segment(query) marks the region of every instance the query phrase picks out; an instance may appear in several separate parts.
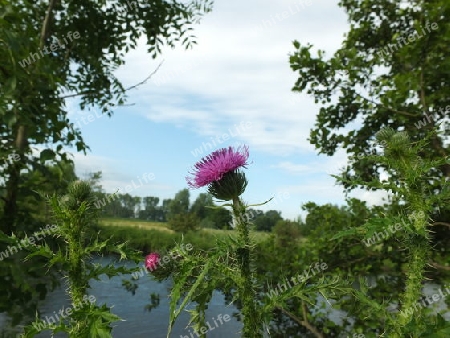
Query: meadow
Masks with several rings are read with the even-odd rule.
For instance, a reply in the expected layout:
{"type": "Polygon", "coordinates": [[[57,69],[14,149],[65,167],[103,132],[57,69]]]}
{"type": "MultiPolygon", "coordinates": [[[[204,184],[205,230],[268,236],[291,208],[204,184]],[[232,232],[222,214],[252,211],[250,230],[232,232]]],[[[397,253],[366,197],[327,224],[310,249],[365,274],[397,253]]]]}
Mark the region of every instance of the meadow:
{"type": "MultiPolygon", "coordinates": [[[[114,242],[127,242],[130,247],[143,252],[143,254],[156,250],[168,250],[178,243],[184,238],[184,243],[191,243],[194,248],[205,250],[211,249],[215,247],[216,240],[224,240],[230,236],[236,238],[236,232],[228,230],[205,228],[183,234],[170,230],[168,222],[157,222],[126,218],[101,218],[93,229],[99,233],[99,238],[103,240],[109,238],[114,242]]],[[[270,238],[270,233],[261,231],[252,231],[251,235],[255,242],[259,243],[270,238]]]]}

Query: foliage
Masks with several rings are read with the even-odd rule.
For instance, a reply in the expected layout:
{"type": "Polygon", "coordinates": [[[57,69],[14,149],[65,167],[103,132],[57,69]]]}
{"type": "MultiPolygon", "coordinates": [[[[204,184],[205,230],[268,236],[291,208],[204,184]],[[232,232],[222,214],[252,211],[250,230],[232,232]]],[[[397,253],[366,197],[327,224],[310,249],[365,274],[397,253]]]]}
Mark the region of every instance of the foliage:
{"type": "MultiPolygon", "coordinates": [[[[2,255],[0,262],[0,280],[6,281],[0,284],[0,312],[8,314],[11,318],[13,327],[25,319],[34,317],[38,301],[44,299],[48,290],[57,285],[58,281],[55,271],[48,271],[39,267],[45,265],[45,259],[37,258],[32,261],[23,262],[27,253],[28,245],[22,251],[18,244],[26,238],[32,237],[39,241],[33,234],[42,229],[52,224],[51,212],[49,207],[39,194],[61,193],[66,191],[68,184],[76,178],[72,163],[61,161],[52,165],[44,165],[38,170],[31,170],[23,175],[23,180],[20,185],[18,194],[23,197],[17,202],[20,210],[20,216],[23,222],[18,224],[11,236],[6,236],[0,230],[0,251],[2,255]],[[9,256],[2,256],[6,252],[9,256]]],[[[4,197],[5,190],[0,187],[0,196],[4,197]]],[[[46,241],[51,245],[54,241],[47,237],[46,241]]],[[[0,215],[4,211],[0,209],[0,215]]]]}
{"type": "Polygon", "coordinates": [[[281,247],[285,247],[290,243],[294,242],[300,238],[300,232],[301,234],[300,225],[296,222],[281,220],[279,220],[276,224],[272,229],[272,231],[278,239],[278,245],[281,247]]]}
{"type": "MultiPolygon", "coordinates": [[[[183,240],[187,243],[191,243],[196,249],[207,251],[214,248],[217,239],[224,241],[230,236],[235,237],[235,233],[223,230],[213,229],[200,229],[194,232],[182,233],[175,233],[168,229],[168,223],[154,222],[142,222],[132,219],[122,220],[124,219],[100,219],[99,224],[90,229],[91,236],[98,236],[100,240],[105,240],[110,238],[116,242],[127,242],[129,247],[144,253],[155,251],[167,251],[174,247],[175,244],[183,240]]],[[[255,242],[258,243],[267,239],[269,235],[265,232],[253,232],[255,242]]]]}
{"type": "Polygon", "coordinates": [[[277,223],[277,222],[282,220],[281,213],[281,212],[274,210],[269,210],[259,217],[256,217],[253,221],[254,226],[255,224],[255,229],[259,231],[266,231],[270,232],[272,229],[277,223]]]}
{"type": "MultiPolygon", "coordinates": [[[[306,238],[298,237],[301,225],[294,222],[280,221],[273,230],[273,235],[256,246],[255,251],[256,277],[261,285],[260,298],[276,302],[269,326],[270,336],[279,337],[291,336],[318,337],[331,336],[345,332],[345,325],[337,326],[329,317],[330,308],[320,292],[321,288],[320,283],[331,283],[334,294],[327,295],[328,301],[334,306],[353,292],[346,279],[351,280],[351,275],[344,273],[340,273],[339,265],[333,265],[331,259],[336,253],[329,241],[333,233],[326,230],[319,231],[322,221],[317,219],[317,236],[310,235],[306,238]],[[298,284],[298,276],[308,274],[308,278],[302,284],[298,284]],[[321,263],[324,268],[316,269],[321,263]],[[303,293],[305,288],[310,291],[305,294],[303,293]],[[279,301],[276,301],[277,297],[281,297],[279,301]]],[[[343,249],[344,261],[349,258],[345,254],[346,249],[343,249]]],[[[344,224],[340,224],[344,229],[347,225],[346,221],[344,224]]],[[[324,294],[327,294],[327,290],[323,289],[324,294]]],[[[343,262],[342,258],[339,263],[343,262]]]]}
{"type": "Polygon", "coordinates": [[[169,221],[173,217],[181,215],[185,215],[189,212],[190,200],[190,194],[188,189],[183,189],[178,192],[175,195],[168,206],[168,213],[167,217],[169,221]]]}
{"type": "Polygon", "coordinates": [[[161,221],[165,219],[165,215],[162,212],[161,208],[158,206],[159,202],[159,197],[157,197],[147,196],[142,199],[144,209],[139,211],[139,218],[142,219],[150,220],[155,221],[161,221]]]}
{"type": "Polygon", "coordinates": [[[70,297],[72,310],[65,318],[59,318],[59,323],[48,323],[40,321],[38,317],[33,324],[25,328],[24,337],[32,337],[40,331],[49,329],[53,332],[66,332],[72,337],[109,337],[112,329],[110,324],[120,318],[110,313],[110,309],[104,305],[100,306],[90,300],[86,302],[90,279],[99,279],[100,275],[105,274],[110,277],[120,274],[135,271],[121,267],[116,267],[112,263],[105,266],[89,262],[91,255],[101,253],[106,250],[116,253],[122,259],[131,258],[138,259],[136,253],[127,250],[125,244],[114,245],[107,241],[87,241],[87,228],[93,224],[97,216],[97,210],[93,205],[92,191],[89,183],[81,181],[75,181],[68,188],[68,194],[61,196],[53,195],[47,199],[52,208],[57,224],[54,230],[54,236],[59,239],[57,250],[52,250],[48,244],[36,245],[26,259],[30,260],[37,256],[43,256],[47,261],[47,265],[50,269],[54,266],[58,267],[68,282],[68,293],[70,297]]]}
{"type": "MultiPolygon", "coordinates": [[[[371,278],[371,287],[365,291],[373,304],[394,306],[399,303],[406,307],[418,293],[419,285],[426,278],[440,284],[448,280],[449,242],[448,203],[444,202],[448,193],[448,177],[450,173],[448,138],[449,134],[448,115],[450,104],[445,84],[448,80],[450,64],[445,55],[445,47],[450,40],[450,3],[442,0],[427,2],[396,2],[381,0],[343,0],[338,4],[347,12],[350,28],[340,48],[331,56],[309,44],[294,41],[295,52],[290,55],[290,66],[299,76],[292,90],[311,95],[320,106],[315,125],[310,134],[310,141],[322,154],[333,155],[342,147],[349,155],[349,162],[338,181],[348,191],[357,187],[372,190],[383,189],[391,194],[390,204],[376,209],[305,205],[308,215],[302,234],[309,236],[306,244],[313,255],[324,257],[331,266],[350,276],[362,275],[371,278]],[[341,233],[330,243],[324,243],[337,231],[341,233]],[[391,231],[393,224],[402,224],[400,231],[391,231]],[[344,214],[360,209],[356,218],[344,214]],[[385,173],[388,180],[380,180],[385,173]],[[327,221],[323,215],[331,216],[327,221]]],[[[443,328],[442,321],[419,314],[388,322],[386,311],[374,311],[373,307],[355,307],[352,298],[338,303],[355,320],[353,327],[357,332],[398,335],[403,329],[404,336],[426,335],[443,328]],[[380,328],[380,323],[387,327],[387,332],[380,328]]]]}
{"type": "Polygon", "coordinates": [[[179,232],[186,233],[190,231],[195,231],[199,229],[199,224],[200,222],[196,215],[192,213],[187,213],[185,214],[176,214],[170,218],[169,223],[169,228],[174,231],[179,232]]]}
{"type": "Polygon", "coordinates": [[[232,229],[232,216],[229,210],[225,208],[215,208],[210,210],[209,214],[209,218],[213,223],[215,228],[217,229],[221,229],[228,230],[232,229]]]}
{"type": "Polygon", "coordinates": [[[230,222],[231,224],[232,218],[231,213],[227,208],[217,207],[213,201],[212,195],[208,193],[200,193],[190,208],[190,212],[194,213],[201,220],[200,227],[209,227],[219,229],[231,229],[230,222]]]}
{"type": "Polygon", "coordinates": [[[0,54],[1,65],[0,82],[5,84],[2,88],[0,106],[0,133],[4,142],[4,156],[17,155],[19,160],[9,162],[2,169],[7,192],[2,221],[6,233],[10,234],[17,221],[16,201],[21,169],[31,165],[38,166],[48,160],[68,159],[63,146],[75,145],[78,151],[84,151],[88,149],[82,138],[81,133],[67,117],[65,98],[69,96],[79,96],[81,109],[98,105],[103,113],[111,115],[114,107],[125,103],[125,90],[113,71],[124,62],[125,52],[136,47],[139,38],[145,34],[149,51],[154,58],[165,44],[172,47],[178,42],[187,47],[194,43],[193,36],[189,34],[193,24],[210,9],[207,3],[197,2],[184,3],[159,1],[147,5],[137,1],[131,8],[126,1],[119,1],[105,11],[105,2],[89,1],[62,3],[51,1],[49,6],[39,2],[9,2],[2,0],[1,25],[0,40],[5,52],[0,54]],[[44,53],[58,38],[70,40],[68,35],[77,35],[63,48],[58,48],[50,53],[44,53]],[[43,145],[44,149],[37,155],[31,151],[33,145],[43,145]]]}
{"type": "MultiPolygon", "coordinates": [[[[405,284],[404,291],[399,297],[399,309],[395,314],[374,312],[387,318],[385,332],[394,337],[404,337],[407,333],[413,337],[421,337],[433,325],[426,313],[420,306],[417,311],[416,304],[421,297],[422,283],[425,279],[426,267],[429,263],[432,249],[430,235],[431,227],[430,216],[437,206],[443,205],[450,197],[447,180],[440,178],[442,189],[438,194],[430,187],[430,182],[439,179],[435,169],[447,162],[448,158],[436,160],[424,160],[418,154],[423,152],[430,139],[434,137],[433,132],[424,140],[412,144],[406,132],[397,132],[389,128],[385,128],[376,135],[377,141],[383,145],[385,153],[381,156],[373,156],[372,159],[386,166],[390,175],[393,171],[403,179],[400,183],[392,182],[392,175],[388,181],[374,180],[365,184],[371,188],[383,188],[392,192],[405,206],[403,212],[398,216],[406,218],[405,211],[409,216],[409,222],[400,229],[396,229],[395,235],[398,240],[397,244],[391,248],[391,255],[400,252],[406,252],[406,262],[403,279],[405,284]]],[[[333,238],[338,239],[344,236],[362,236],[366,240],[376,233],[387,232],[388,225],[396,224],[400,218],[390,214],[383,217],[370,219],[360,227],[340,232],[333,238]]],[[[348,180],[346,176],[338,178],[340,180],[348,180]]],[[[368,297],[365,302],[369,304],[368,297]]],[[[388,230],[392,232],[392,227],[388,230]]]]}
{"type": "MultiPolygon", "coordinates": [[[[355,199],[347,199],[347,206],[319,205],[309,202],[304,207],[308,214],[300,228],[307,236],[298,240],[280,235],[275,227],[274,235],[257,246],[255,254],[258,281],[265,286],[261,293],[282,293],[279,286],[306,270],[317,262],[325,262],[328,267],[323,275],[353,281],[352,291],[346,296],[337,297],[331,302],[333,309],[341,310],[342,321],[330,320],[330,306],[314,297],[310,303],[292,297],[284,304],[285,308],[274,313],[275,318],[270,325],[270,333],[280,337],[299,334],[306,337],[341,336],[363,333],[368,337],[384,335],[395,336],[395,327],[400,321],[400,312],[409,306],[404,304],[406,299],[414,299],[414,303],[420,301],[423,283],[426,279],[441,285],[448,284],[448,275],[439,273],[429,266],[437,266],[433,259],[437,256],[428,243],[421,243],[420,233],[414,225],[422,219],[421,208],[426,208],[430,216],[449,199],[445,181],[443,191],[437,194],[427,184],[436,167],[446,159],[432,162],[419,160],[417,152],[423,151],[427,140],[412,145],[404,133],[394,138],[395,132],[384,131],[385,135],[391,133],[393,144],[385,143],[386,155],[376,156],[372,160],[382,162],[388,168],[399,170],[404,179],[400,185],[390,183],[391,180],[373,181],[370,186],[393,190],[399,203],[391,205],[367,207],[366,203],[355,199]],[[418,295],[405,297],[404,292],[413,271],[420,286],[418,295]],[[425,267],[422,272],[410,262],[414,258],[418,259],[428,246],[425,267]],[[403,141],[409,155],[396,161],[399,151],[399,139],[403,141]],[[417,246],[421,246],[418,251],[414,251],[417,246]]],[[[419,337],[447,331],[446,325],[425,308],[422,313],[413,313],[414,319],[404,326],[403,336],[419,337]]],[[[323,274],[311,277],[311,283],[315,283],[323,274]]],[[[427,229],[432,230],[436,225],[427,222],[427,229]]],[[[433,236],[427,236],[430,244],[433,236]]],[[[348,179],[344,174],[340,179],[348,179]]]]}
{"type": "Polygon", "coordinates": [[[199,219],[204,219],[208,217],[212,210],[213,209],[211,209],[207,207],[214,206],[212,195],[211,195],[207,193],[200,193],[196,199],[192,204],[190,208],[190,211],[196,215],[199,219]]]}
{"type": "MultiPolygon", "coordinates": [[[[40,189],[48,193],[49,186],[59,194],[74,176],[60,174],[68,172],[64,167],[71,161],[67,153],[69,147],[84,152],[89,149],[79,130],[68,115],[67,99],[75,97],[81,109],[97,108],[103,114],[111,115],[116,108],[124,104],[126,100],[126,89],[115,75],[115,70],[124,63],[125,53],[137,47],[138,41],[144,41],[152,58],[158,55],[164,46],[172,47],[179,45],[190,48],[195,42],[192,32],[193,27],[203,15],[211,10],[212,4],[208,1],[154,1],[150,2],[119,0],[111,2],[92,0],[68,1],[20,1],[0,0],[0,136],[1,140],[0,159],[0,230],[8,236],[26,231],[31,232],[42,226],[41,219],[47,217],[45,212],[37,216],[38,207],[42,204],[34,190],[40,189]],[[53,166],[56,170],[50,174],[47,165],[53,166]]],[[[47,283],[42,271],[34,271],[26,264],[15,264],[19,256],[15,256],[14,261],[1,262],[1,293],[0,302],[9,306],[8,312],[13,315],[16,321],[21,312],[35,312],[36,294],[42,297],[44,293],[42,289],[47,283]]]]}
{"type": "MultiPolygon", "coordinates": [[[[350,162],[345,171],[347,175],[356,177],[367,182],[381,173],[375,169],[382,165],[365,156],[378,153],[380,149],[374,141],[375,133],[384,127],[406,131],[413,141],[421,140],[441,122],[444,133],[440,135],[436,134],[431,138],[428,151],[418,154],[423,158],[441,158],[449,155],[448,140],[449,132],[447,116],[450,109],[450,101],[446,84],[450,81],[450,62],[446,55],[446,49],[450,40],[450,3],[445,0],[409,2],[382,0],[341,0],[339,4],[347,13],[350,26],[341,47],[329,58],[323,50],[313,51],[313,45],[294,41],[295,51],[290,57],[290,66],[299,76],[292,90],[310,94],[321,107],[317,116],[316,124],[310,135],[310,141],[322,154],[333,155],[342,146],[350,156],[350,162]]],[[[435,184],[439,182],[439,176],[450,176],[450,163],[438,166],[435,184]]],[[[348,181],[343,183],[348,190],[357,187],[348,181]]]]}
{"type": "MultiPolygon", "coordinates": [[[[226,294],[231,294],[233,299],[240,307],[244,325],[242,337],[262,337],[263,333],[276,318],[277,311],[291,314],[286,308],[292,304],[292,300],[299,300],[306,310],[305,302],[311,305],[315,303],[318,296],[322,295],[326,297],[338,297],[353,291],[349,284],[336,278],[320,278],[318,283],[310,283],[305,280],[282,292],[262,293],[262,285],[261,280],[256,278],[260,272],[257,268],[262,264],[255,265],[255,247],[254,240],[249,231],[249,221],[245,216],[248,206],[244,205],[239,199],[234,199],[232,203],[226,206],[231,206],[237,234],[236,238],[230,237],[225,240],[217,240],[214,249],[207,252],[197,251],[190,253],[182,252],[179,248],[175,248],[170,254],[179,258],[170,262],[170,266],[165,266],[155,271],[154,276],[162,280],[170,276],[174,281],[174,285],[171,291],[171,314],[168,335],[175,320],[189,302],[196,302],[196,309],[190,311],[192,326],[195,332],[200,332],[204,324],[204,312],[207,307],[213,291],[217,289],[221,290],[226,294]],[[181,303],[177,309],[177,303],[181,298],[181,303]]],[[[273,268],[272,264],[276,265],[275,270],[286,266],[286,262],[280,262],[276,257],[284,257],[278,252],[274,253],[263,243],[258,248],[258,255],[263,254],[274,255],[262,263],[263,267],[273,268]]],[[[295,227],[290,224],[281,222],[277,228],[283,241],[287,240],[286,233],[281,230],[288,225],[291,232],[295,227]]],[[[298,245],[291,239],[288,245],[282,247],[290,257],[293,248],[298,245]]]]}
{"type": "MultiPolygon", "coordinates": [[[[169,254],[180,258],[173,261],[171,265],[162,267],[163,272],[156,272],[156,278],[166,278],[170,276],[174,279],[174,285],[171,291],[171,297],[170,312],[171,314],[168,335],[175,320],[189,302],[197,302],[196,310],[191,310],[191,320],[193,324],[193,329],[197,331],[204,325],[204,313],[215,289],[219,289],[229,293],[233,288],[237,288],[237,293],[233,296],[243,302],[255,302],[254,298],[250,298],[244,299],[250,290],[247,289],[246,278],[241,272],[241,263],[239,263],[239,252],[243,245],[242,238],[238,236],[235,240],[231,237],[222,241],[217,239],[213,251],[208,253],[197,250],[191,253],[182,251],[178,245],[169,254]],[[177,301],[183,296],[182,302],[177,309],[177,301]]],[[[261,326],[254,322],[255,317],[249,317],[254,321],[250,324],[256,325],[257,330],[251,332],[247,330],[244,336],[248,336],[256,337],[260,336],[261,326]]],[[[244,319],[248,312],[243,311],[244,319]]],[[[245,323],[250,323],[248,317],[245,323]]]]}
{"type": "Polygon", "coordinates": [[[173,229],[180,232],[182,228],[187,227],[185,231],[194,230],[197,226],[210,228],[225,229],[230,229],[232,224],[229,210],[222,208],[216,208],[211,195],[202,192],[193,203],[189,206],[189,192],[186,188],[178,192],[173,199],[164,199],[162,205],[159,205],[160,198],[152,196],[143,197],[142,199],[126,194],[115,193],[109,194],[103,192],[100,182],[101,178],[101,172],[96,172],[88,175],[87,179],[96,190],[94,193],[95,199],[94,206],[101,210],[101,216],[108,218],[133,218],[136,216],[140,219],[153,221],[164,222],[171,218],[171,224],[176,224],[173,229]],[[192,215],[186,217],[185,219],[179,215],[193,214],[198,222],[197,225],[180,224],[186,221],[191,223],[195,220],[192,215]]]}

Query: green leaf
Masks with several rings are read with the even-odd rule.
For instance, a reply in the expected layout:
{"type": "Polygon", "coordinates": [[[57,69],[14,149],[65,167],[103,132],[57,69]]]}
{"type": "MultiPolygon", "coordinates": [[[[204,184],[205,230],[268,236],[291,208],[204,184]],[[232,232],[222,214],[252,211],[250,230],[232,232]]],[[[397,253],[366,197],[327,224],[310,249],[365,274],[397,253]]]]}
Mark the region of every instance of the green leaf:
{"type": "Polygon", "coordinates": [[[44,149],[40,154],[40,159],[41,163],[46,163],[44,162],[48,160],[52,160],[54,159],[56,155],[54,151],[50,149],[44,149]]]}
{"type": "MultiPolygon", "coordinates": [[[[214,259],[211,259],[204,265],[203,270],[197,278],[195,283],[192,286],[187,294],[184,298],[178,309],[175,309],[177,303],[180,298],[181,294],[181,289],[182,283],[177,283],[175,284],[171,294],[170,310],[169,327],[167,337],[168,338],[172,329],[174,323],[176,319],[187,304],[190,301],[193,294],[200,285],[205,282],[204,278],[205,278],[214,259]]],[[[185,278],[182,279],[184,280],[187,278],[187,274],[185,274],[185,278]]],[[[193,270],[190,268],[189,272],[193,270]]]]}
{"type": "Polygon", "coordinates": [[[348,229],[340,231],[329,240],[334,240],[339,239],[345,237],[353,236],[361,232],[361,229],[359,228],[352,228],[348,229]]]}

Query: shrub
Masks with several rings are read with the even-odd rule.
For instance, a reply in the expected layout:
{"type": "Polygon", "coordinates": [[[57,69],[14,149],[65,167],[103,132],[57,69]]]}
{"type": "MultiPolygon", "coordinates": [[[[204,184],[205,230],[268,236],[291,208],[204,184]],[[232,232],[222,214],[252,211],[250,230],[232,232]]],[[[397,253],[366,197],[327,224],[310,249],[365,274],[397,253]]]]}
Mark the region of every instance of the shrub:
{"type": "Polygon", "coordinates": [[[174,231],[184,233],[186,233],[190,231],[195,231],[199,229],[199,226],[200,222],[198,218],[195,214],[191,213],[188,213],[184,214],[177,214],[171,217],[169,221],[169,228],[174,231]]]}

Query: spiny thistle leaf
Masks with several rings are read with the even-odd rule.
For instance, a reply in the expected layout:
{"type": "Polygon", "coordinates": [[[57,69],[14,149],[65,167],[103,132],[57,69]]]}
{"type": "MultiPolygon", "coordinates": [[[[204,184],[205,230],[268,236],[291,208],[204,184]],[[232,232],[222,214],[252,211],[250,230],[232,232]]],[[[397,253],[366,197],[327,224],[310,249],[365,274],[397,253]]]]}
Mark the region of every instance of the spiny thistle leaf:
{"type": "MultiPolygon", "coordinates": [[[[184,298],[178,309],[175,309],[177,302],[181,295],[181,289],[182,283],[176,283],[173,288],[178,288],[179,290],[173,294],[172,293],[173,298],[171,298],[170,307],[171,307],[169,323],[169,327],[167,335],[167,338],[169,338],[173,325],[176,319],[187,304],[191,299],[192,296],[201,283],[205,283],[204,279],[208,272],[212,262],[210,259],[204,266],[203,270],[197,278],[196,282],[192,286],[188,293],[184,298]],[[178,297],[175,296],[178,295],[178,297]]],[[[187,274],[183,277],[187,278],[187,274]]]]}

